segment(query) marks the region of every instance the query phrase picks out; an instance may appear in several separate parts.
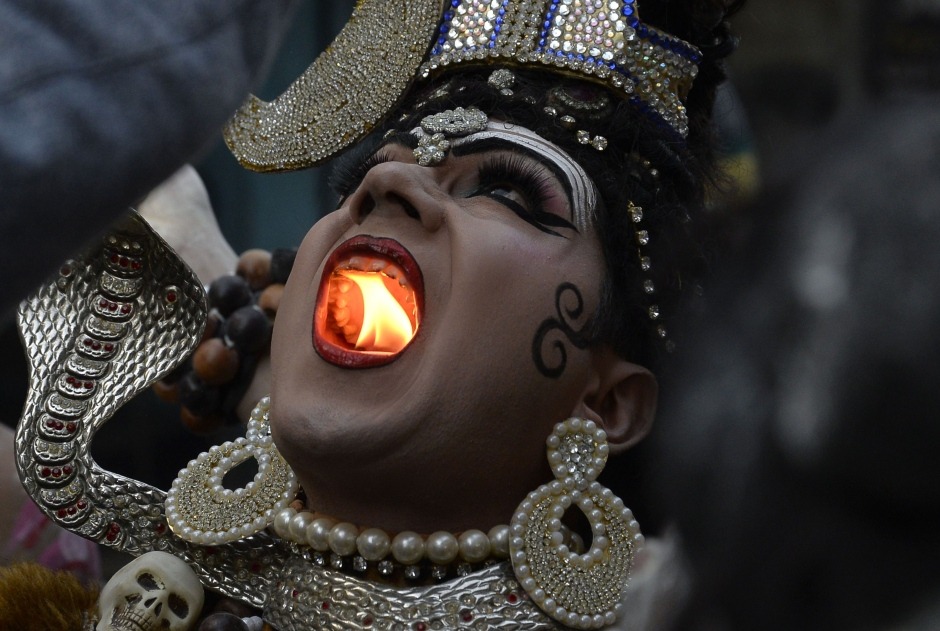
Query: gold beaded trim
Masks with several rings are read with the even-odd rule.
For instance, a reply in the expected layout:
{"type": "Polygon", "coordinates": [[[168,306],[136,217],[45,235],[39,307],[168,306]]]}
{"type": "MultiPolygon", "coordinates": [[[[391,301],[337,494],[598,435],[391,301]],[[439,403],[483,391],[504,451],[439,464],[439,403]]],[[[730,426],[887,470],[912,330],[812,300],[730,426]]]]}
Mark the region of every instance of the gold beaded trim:
{"type": "Polygon", "coordinates": [[[415,78],[430,78],[456,65],[491,64],[544,69],[597,82],[617,90],[639,108],[682,137],[688,134],[687,115],[683,102],[697,73],[700,51],[686,43],[639,21],[635,0],[444,0],[389,0],[360,0],[352,17],[330,47],[279,98],[269,103],[252,96],[227,125],[223,133],[230,148],[243,167],[259,171],[295,170],[320,164],[368,134],[404,95],[415,78]]]}
{"type": "Polygon", "coordinates": [[[283,94],[273,101],[265,102],[253,96],[240,108],[226,126],[223,133],[227,144],[242,166],[255,171],[285,171],[307,168],[321,163],[355,143],[371,131],[394,106],[413,80],[417,70],[433,40],[434,29],[441,12],[441,0],[359,0],[351,18],[330,46],[283,94]]]}

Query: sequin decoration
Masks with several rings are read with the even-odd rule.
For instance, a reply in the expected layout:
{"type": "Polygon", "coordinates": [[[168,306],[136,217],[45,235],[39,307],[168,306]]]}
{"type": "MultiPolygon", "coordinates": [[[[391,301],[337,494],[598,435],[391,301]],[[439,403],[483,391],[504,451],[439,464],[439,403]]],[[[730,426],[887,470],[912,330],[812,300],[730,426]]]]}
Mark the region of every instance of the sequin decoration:
{"type": "Polygon", "coordinates": [[[661,121],[681,137],[688,134],[688,118],[683,102],[698,71],[697,65],[701,54],[695,47],[641,22],[635,0],[508,0],[485,2],[478,0],[453,0],[441,23],[438,40],[428,61],[421,66],[422,76],[431,76],[452,65],[486,61],[518,66],[555,67],[566,73],[601,82],[622,93],[643,112],[661,121]]]}
{"type": "Polygon", "coordinates": [[[556,479],[530,493],[517,509],[510,526],[510,559],[517,578],[534,603],[554,619],[570,627],[588,629],[613,624],[621,612],[623,592],[626,588],[634,555],[644,540],[637,523],[623,501],[595,480],[606,463],[608,452],[606,434],[591,421],[573,418],[558,424],[547,440],[548,459],[556,479]],[[574,505],[581,510],[590,524],[592,537],[590,549],[584,555],[572,550],[564,543],[562,519],[566,511],[574,505]]]}
{"type": "Polygon", "coordinates": [[[451,145],[447,137],[461,137],[486,129],[488,118],[486,114],[477,108],[466,108],[458,107],[453,110],[446,110],[442,112],[424,117],[419,127],[412,132],[418,137],[418,145],[413,151],[417,163],[422,166],[431,166],[436,165],[443,161],[451,145]]]}
{"type": "Polygon", "coordinates": [[[440,17],[440,0],[360,0],[350,20],[323,54],[277,99],[268,103],[252,96],[238,111],[224,129],[225,139],[231,151],[244,167],[257,171],[280,171],[300,169],[319,164],[356,142],[372,130],[400,98],[414,79],[416,71],[434,40],[434,29],[440,17]]]}
{"type": "Polygon", "coordinates": [[[367,135],[403,97],[414,80],[434,77],[460,64],[485,64],[556,71],[567,76],[575,76],[607,86],[682,138],[688,134],[687,115],[683,102],[699,69],[700,50],[640,21],[635,0],[471,0],[360,0],[350,21],[324,53],[279,97],[270,103],[251,96],[224,129],[225,140],[243,167],[258,171],[298,170],[322,163],[367,135]]]}

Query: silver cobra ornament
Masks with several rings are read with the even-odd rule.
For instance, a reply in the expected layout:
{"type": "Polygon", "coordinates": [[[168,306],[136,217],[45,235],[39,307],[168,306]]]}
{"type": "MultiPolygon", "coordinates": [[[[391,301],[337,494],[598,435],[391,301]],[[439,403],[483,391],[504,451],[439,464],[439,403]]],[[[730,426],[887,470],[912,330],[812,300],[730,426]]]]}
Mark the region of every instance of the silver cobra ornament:
{"type": "Polygon", "coordinates": [[[185,542],[169,530],[164,514],[165,491],[103,469],[91,458],[90,447],[96,433],[123,404],[183,361],[194,349],[202,335],[207,315],[206,297],[199,279],[141,217],[133,212],[118,222],[97,246],[62,265],[57,275],[19,306],[17,322],[30,364],[30,392],[16,432],[16,458],[19,475],[29,495],[54,523],[98,543],[135,555],[161,549],[186,561],[198,573],[203,585],[261,608],[288,551],[286,544],[264,532],[228,545],[205,547],[185,542]]]}

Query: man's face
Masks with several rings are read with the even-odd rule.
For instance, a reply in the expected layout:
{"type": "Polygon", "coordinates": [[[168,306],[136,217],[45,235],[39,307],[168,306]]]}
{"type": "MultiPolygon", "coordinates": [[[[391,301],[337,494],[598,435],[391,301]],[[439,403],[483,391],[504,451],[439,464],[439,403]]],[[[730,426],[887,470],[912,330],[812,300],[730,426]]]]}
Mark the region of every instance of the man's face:
{"type": "Polygon", "coordinates": [[[277,316],[272,349],[273,374],[272,425],[278,447],[301,478],[312,508],[338,517],[393,530],[486,528],[507,520],[528,491],[551,479],[545,459],[545,439],[554,424],[572,414],[590,380],[591,356],[579,334],[598,305],[604,263],[592,223],[596,194],[590,179],[566,153],[522,127],[490,122],[486,130],[455,141],[449,155],[437,166],[418,166],[410,148],[392,139],[347,179],[342,206],[311,229],[301,246],[277,316]],[[385,284],[400,327],[418,329],[407,344],[363,333],[362,311],[383,311],[353,276],[374,270],[372,284],[385,284]]]}

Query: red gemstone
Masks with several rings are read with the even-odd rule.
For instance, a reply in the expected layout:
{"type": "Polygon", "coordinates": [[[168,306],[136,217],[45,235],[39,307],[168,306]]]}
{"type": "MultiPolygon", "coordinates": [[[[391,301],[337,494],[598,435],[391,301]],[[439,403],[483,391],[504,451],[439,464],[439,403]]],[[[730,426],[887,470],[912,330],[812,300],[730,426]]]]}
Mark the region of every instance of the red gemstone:
{"type": "Polygon", "coordinates": [[[128,266],[130,262],[128,258],[126,257],[121,257],[119,262],[120,266],[124,267],[128,266]]]}
{"type": "Polygon", "coordinates": [[[52,469],[52,476],[56,478],[60,477],[62,473],[62,470],[57,467],[52,469]]]}
{"type": "Polygon", "coordinates": [[[50,476],[52,472],[50,468],[46,467],[44,467],[41,471],[41,476],[44,477],[48,477],[50,476]]]}
{"type": "Polygon", "coordinates": [[[117,308],[117,304],[112,302],[108,304],[108,310],[111,311],[115,311],[117,308]]]}
{"type": "Polygon", "coordinates": [[[128,305],[123,305],[120,310],[122,314],[126,314],[130,313],[131,309],[132,308],[128,305]]]}
{"type": "Polygon", "coordinates": [[[461,619],[465,622],[469,622],[473,620],[473,613],[469,610],[462,610],[460,614],[461,619]]]}
{"type": "Polygon", "coordinates": [[[57,516],[61,518],[65,518],[66,517],[68,513],[67,513],[66,509],[62,508],[64,509],[59,509],[57,512],[57,516]]]}
{"type": "Polygon", "coordinates": [[[60,274],[64,276],[69,276],[72,272],[72,271],[71,267],[66,265],[67,266],[62,266],[60,269],[60,274]]]}
{"type": "Polygon", "coordinates": [[[117,522],[112,522],[109,527],[109,531],[113,533],[116,533],[120,531],[120,526],[117,522]]]}
{"type": "Polygon", "coordinates": [[[83,342],[84,345],[86,346],[90,346],[92,345],[92,341],[91,340],[86,338],[83,342]]]}
{"type": "Polygon", "coordinates": [[[72,515],[76,514],[77,510],[73,505],[71,508],[70,506],[67,510],[68,515],[72,515]]]}
{"type": "Polygon", "coordinates": [[[514,604],[519,601],[518,600],[518,596],[514,593],[510,593],[507,597],[507,601],[512,604],[514,604]]]}
{"type": "Polygon", "coordinates": [[[94,385],[93,382],[87,381],[86,380],[83,385],[85,389],[92,389],[93,385],[94,385]]]}
{"type": "Polygon", "coordinates": [[[261,573],[262,569],[262,565],[259,563],[255,562],[249,568],[252,573],[257,574],[261,573]]]}
{"type": "Polygon", "coordinates": [[[112,263],[118,263],[118,262],[120,258],[116,253],[111,255],[110,259],[112,263]]]}
{"type": "Polygon", "coordinates": [[[56,421],[54,424],[54,429],[58,430],[62,430],[64,428],[64,424],[60,421],[56,421]]]}
{"type": "Polygon", "coordinates": [[[45,423],[46,426],[50,428],[53,428],[55,424],[55,421],[51,419],[47,419],[45,423]]]}
{"type": "Polygon", "coordinates": [[[114,346],[113,344],[107,343],[109,344],[105,344],[104,349],[106,352],[110,352],[113,350],[114,346]]]}
{"type": "Polygon", "coordinates": [[[370,616],[366,616],[363,620],[362,622],[364,626],[369,627],[373,625],[374,619],[370,616]]]}
{"type": "Polygon", "coordinates": [[[414,627],[416,631],[427,631],[428,627],[426,623],[422,622],[417,622],[414,627]]]}
{"type": "Polygon", "coordinates": [[[156,525],[155,529],[158,534],[162,534],[165,532],[166,526],[165,524],[161,522],[156,525]]]}
{"type": "Polygon", "coordinates": [[[167,301],[172,303],[176,301],[177,300],[177,296],[176,292],[170,292],[166,293],[166,299],[167,301]]]}
{"type": "Polygon", "coordinates": [[[299,594],[298,590],[294,589],[291,594],[292,596],[292,598],[297,598],[299,594]]]}
{"type": "Polygon", "coordinates": [[[73,469],[71,466],[67,465],[65,466],[64,466],[62,470],[65,475],[69,475],[72,473],[73,469]]]}
{"type": "Polygon", "coordinates": [[[87,503],[83,500],[79,500],[76,504],[77,507],[81,510],[85,509],[87,505],[87,503]]]}
{"type": "Polygon", "coordinates": [[[93,350],[100,350],[101,346],[101,344],[100,343],[95,341],[96,342],[92,342],[91,346],[93,350]]]}
{"type": "Polygon", "coordinates": [[[115,532],[108,532],[106,536],[107,541],[114,542],[117,537],[117,533],[115,532]]]}
{"type": "Polygon", "coordinates": [[[108,301],[103,299],[99,301],[98,305],[102,308],[106,308],[108,305],[108,301]]]}
{"type": "Polygon", "coordinates": [[[327,601],[323,601],[321,605],[321,608],[324,610],[329,610],[330,606],[330,603],[327,601]]]}
{"type": "Polygon", "coordinates": [[[66,429],[69,433],[73,433],[76,429],[76,424],[71,422],[66,425],[66,429]]]}
{"type": "Polygon", "coordinates": [[[70,384],[74,384],[76,381],[75,377],[69,376],[66,379],[66,383],[70,384]]]}
{"type": "Polygon", "coordinates": [[[141,269],[142,265],[139,261],[133,261],[131,265],[132,269],[137,270],[141,269]]]}

